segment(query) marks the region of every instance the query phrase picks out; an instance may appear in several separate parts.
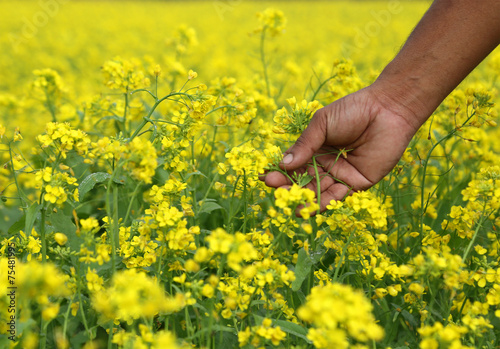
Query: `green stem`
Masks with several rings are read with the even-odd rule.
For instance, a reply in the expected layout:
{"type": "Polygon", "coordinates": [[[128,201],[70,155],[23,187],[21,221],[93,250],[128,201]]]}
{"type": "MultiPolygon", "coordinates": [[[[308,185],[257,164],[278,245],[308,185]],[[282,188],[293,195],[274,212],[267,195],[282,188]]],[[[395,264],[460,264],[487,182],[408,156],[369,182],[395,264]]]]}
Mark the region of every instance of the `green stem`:
{"type": "Polygon", "coordinates": [[[355,228],[351,233],[342,250],[342,254],[341,255],[335,271],[334,276],[332,280],[332,282],[336,282],[337,281],[339,272],[342,265],[345,254],[352,238],[353,237],[356,230],[355,228]]]}
{"type": "Polygon", "coordinates": [[[234,184],[233,190],[231,198],[230,211],[228,214],[228,219],[227,226],[228,230],[232,229],[231,226],[232,221],[234,217],[234,216],[239,208],[240,205],[239,204],[234,214],[233,216],[233,214],[234,200],[235,195],[237,186],[240,178],[242,176],[238,175],[234,184]]]}
{"type": "Polygon", "coordinates": [[[62,334],[66,337],[67,326],[69,315],[71,310],[71,306],[73,302],[74,298],[71,298],[70,303],[69,301],[68,307],[64,316],[64,320],[62,334]]]}
{"type": "Polygon", "coordinates": [[[132,95],[138,92],[146,92],[155,99],[156,102],[157,98],[153,93],[146,89],[142,88],[141,89],[137,89],[131,92],[131,96],[132,95]]]}
{"type": "Polygon", "coordinates": [[[161,280],[162,272],[162,268],[163,250],[167,248],[165,240],[165,237],[163,237],[162,245],[160,246],[159,247],[159,252],[160,252],[158,261],[157,274],[157,279],[160,280],[161,280]]]}
{"type": "Polygon", "coordinates": [[[185,93],[179,92],[175,92],[167,95],[160,99],[155,98],[155,103],[152,107],[150,111],[148,112],[147,116],[144,117],[141,123],[138,127],[130,137],[129,142],[133,140],[139,133],[144,126],[149,122],[153,122],[150,118],[151,116],[158,106],[160,104],[164,101],[171,98],[171,97],[179,95],[180,96],[185,96],[189,98],[191,97],[190,95],[185,93]]]}
{"type": "MultiPolygon", "coordinates": [[[[115,243],[115,251],[119,246],[119,227],[118,206],[118,189],[116,185],[114,185],[113,188],[113,232],[115,243]]],[[[115,259],[115,264],[113,267],[112,273],[115,273],[116,261],[115,259]]]]}
{"type": "Polygon", "coordinates": [[[142,183],[140,181],[136,186],[132,194],[132,196],[129,203],[125,217],[123,221],[124,224],[127,224],[128,219],[131,211],[132,205],[133,203],[138,190],[140,187],[142,183]]]}
{"type": "MultiPolygon", "coordinates": [[[[218,129],[218,127],[216,126],[214,126],[214,130],[212,139],[210,155],[208,157],[208,161],[212,161],[212,157],[214,152],[215,146],[215,141],[218,129]]],[[[200,152],[203,153],[203,150],[200,152]]]]}
{"type": "Polygon", "coordinates": [[[128,136],[127,123],[127,114],[129,101],[128,96],[128,89],[127,91],[124,95],[125,99],[125,103],[123,117],[123,131],[125,136],[128,136]]]}
{"type": "Polygon", "coordinates": [[[192,166],[195,166],[195,150],[194,145],[195,141],[193,138],[190,142],[191,154],[191,162],[192,166]]]}
{"type": "Polygon", "coordinates": [[[205,202],[213,186],[218,178],[219,175],[218,172],[216,172],[209,186],[208,187],[206,192],[202,200],[202,202],[205,202]]]}
{"type": "Polygon", "coordinates": [[[40,339],[39,349],[44,349],[46,348],[47,336],[47,329],[48,323],[45,323],[45,322],[42,315],[39,316],[41,317],[40,324],[41,328],[40,339]]]}
{"type": "MultiPolygon", "coordinates": [[[[9,149],[10,163],[12,170],[13,175],[15,184],[22,204],[22,208],[24,209],[28,206],[26,206],[26,202],[28,201],[27,197],[19,185],[17,177],[15,168],[14,167],[13,157],[11,143],[13,142],[9,142],[9,149]]],[[[25,232],[28,233],[30,232],[25,232]]]]}
{"type": "Polygon", "coordinates": [[[260,46],[261,61],[263,68],[264,78],[265,80],[268,97],[271,97],[271,94],[269,81],[267,69],[267,63],[265,57],[265,39],[266,27],[264,27],[262,31],[260,46]]]}
{"type": "Polygon", "coordinates": [[[139,133],[145,125],[149,122],[151,122],[148,117],[144,117],[140,124],[135,131],[131,136],[129,139],[129,141],[132,141],[139,133]]]}
{"type": "Polygon", "coordinates": [[[329,81],[337,76],[336,74],[335,74],[322,82],[318,87],[314,93],[311,98],[311,101],[314,101],[317,95],[323,86],[329,81]]]}
{"type": "Polygon", "coordinates": [[[110,321],[110,323],[108,339],[107,347],[108,349],[112,349],[113,345],[112,341],[113,339],[113,335],[114,325],[113,321],[110,321]]]}
{"type": "Polygon", "coordinates": [[[155,78],[155,95],[153,97],[156,99],[158,95],[158,75],[156,75],[155,78]]]}
{"type": "Polygon", "coordinates": [[[246,234],[247,214],[247,204],[248,206],[247,199],[247,187],[246,172],[244,169],[243,180],[244,180],[243,185],[244,185],[243,192],[243,203],[244,217],[244,221],[242,229],[242,233],[245,234],[246,234]]]}
{"type": "Polygon", "coordinates": [[[112,269],[112,274],[114,274],[116,267],[116,254],[118,231],[118,214],[117,191],[113,184],[113,181],[116,175],[116,169],[114,169],[112,174],[107,184],[106,197],[106,209],[107,213],[108,221],[110,228],[108,232],[111,244],[112,254],[111,253],[112,269]],[[111,189],[113,186],[113,213],[111,210],[111,189]]]}
{"type": "MultiPolygon", "coordinates": [[[[46,236],[45,226],[46,212],[46,208],[42,206],[41,212],[41,221],[40,228],[41,242],[42,246],[41,248],[42,258],[42,263],[46,262],[47,247],[46,236]]],[[[43,198],[42,200],[42,204],[43,206],[43,198]]],[[[26,232],[29,233],[31,232],[26,232]]]]}
{"type": "Polygon", "coordinates": [[[236,109],[236,107],[232,105],[224,105],[222,106],[221,106],[214,108],[206,113],[205,116],[207,116],[212,113],[218,110],[227,108],[230,109],[236,109]]]}
{"type": "Polygon", "coordinates": [[[462,258],[462,260],[464,263],[469,254],[476,239],[480,229],[486,219],[486,218],[482,217],[484,218],[479,220],[475,230],[474,233],[474,234],[465,251],[462,258]]]}
{"type": "Polygon", "coordinates": [[[54,103],[52,103],[50,96],[50,95],[47,91],[47,87],[45,90],[46,102],[46,106],[50,113],[52,117],[52,121],[55,122],[57,122],[55,106],[54,103]]]}
{"type": "Polygon", "coordinates": [[[212,333],[212,329],[214,318],[214,316],[212,316],[214,306],[214,302],[212,301],[210,301],[210,305],[208,309],[208,313],[209,323],[207,329],[208,332],[206,338],[206,348],[210,348],[211,346],[211,340],[212,336],[209,334],[212,333]]]}
{"type": "Polygon", "coordinates": [[[187,306],[184,308],[185,312],[185,316],[187,333],[189,337],[192,337],[194,334],[194,329],[192,328],[192,324],[190,316],[188,309],[188,306],[187,306]]]}
{"type": "Polygon", "coordinates": [[[424,207],[425,197],[425,181],[427,172],[427,168],[429,160],[434,150],[438,145],[452,137],[458,130],[460,128],[464,127],[467,123],[474,115],[476,113],[472,113],[460,127],[456,128],[449,133],[434,144],[431,148],[427,154],[424,164],[422,176],[421,193],[421,204],[420,227],[420,238],[424,237],[423,236],[423,220],[426,210],[427,202],[424,207]]]}
{"type": "Polygon", "coordinates": [[[92,341],[92,335],[87,322],[84,310],[80,287],[80,283],[79,281],[78,292],[79,304],[80,312],[82,316],[82,321],[85,329],[88,335],[89,342],[91,339],[92,341]]]}
{"type": "Polygon", "coordinates": [[[320,214],[321,212],[321,190],[319,173],[315,155],[314,157],[313,155],[313,164],[316,178],[317,188],[317,199],[318,207],[317,214],[320,214]]]}

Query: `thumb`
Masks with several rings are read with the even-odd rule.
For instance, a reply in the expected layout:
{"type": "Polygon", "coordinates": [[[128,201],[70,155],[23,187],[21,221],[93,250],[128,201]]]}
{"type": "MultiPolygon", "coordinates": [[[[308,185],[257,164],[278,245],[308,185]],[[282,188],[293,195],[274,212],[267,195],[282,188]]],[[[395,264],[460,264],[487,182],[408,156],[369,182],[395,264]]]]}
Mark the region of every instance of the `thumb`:
{"type": "Polygon", "coordinates": [[[286,151],[284,152],[284,156],[280,166],[285,170],[294,170],[301,167],[310,161],[314,155],[323,145],[326,139],[326,125],[327,125],[325,113],[324,113],[322,108],[316,112],[308,126],[297,140],[295,144],[286,151]]]}

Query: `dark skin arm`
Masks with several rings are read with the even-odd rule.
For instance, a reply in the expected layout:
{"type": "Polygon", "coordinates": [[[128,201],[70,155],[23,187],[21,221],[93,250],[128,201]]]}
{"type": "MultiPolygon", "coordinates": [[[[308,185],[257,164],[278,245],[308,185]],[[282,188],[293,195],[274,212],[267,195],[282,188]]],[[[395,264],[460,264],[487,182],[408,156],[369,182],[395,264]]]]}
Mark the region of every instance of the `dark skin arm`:
{"type": "MultiPolygon", "coordinates": [[[[331,200],[340,200],[349,193],[350,187],[355,191],[367,189],[377,183],[394,168],[414,135],[449,93],[500,43],[500,0],[435,0],[416,27],[399,53],[386,67],[378,78],[372,85],[340,99],[317,111],[307,128],[292,147],[285,152],[281,168],[289,172],[308,173],[314,176],[314,170],[310,165],[314,156],[320,167],[321,209],[324,210],[331,200]],[[337,156],[332,150],[351,149],[346,158],[340,157],[336,162],[337,156]],[[327,172],[341,181],[335,181],[331,176],[321,176],[327,172]]],[[[265,183],[273,188],[286,187],[291,184],[288,178],[279,172],[270,172],[265,177],[265,183]]],[[[318,185],[314,179],[306,186],[316,192],[318,185]]]]}

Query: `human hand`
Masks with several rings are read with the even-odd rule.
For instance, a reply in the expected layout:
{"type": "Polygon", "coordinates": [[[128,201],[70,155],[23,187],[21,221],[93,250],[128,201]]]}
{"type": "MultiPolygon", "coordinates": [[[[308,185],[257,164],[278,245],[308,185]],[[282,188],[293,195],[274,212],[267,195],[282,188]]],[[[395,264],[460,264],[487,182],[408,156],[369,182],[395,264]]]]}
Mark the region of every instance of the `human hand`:
{"type": "MultiPolygon", "coordinates": [[[[288,175],[308,173],[314,178],[305,186],[317,193],[316,173],[312,162],[316,161],[320,182],[320,205],[322,212],[332,200],[341,200],[352,191],[364,190],[374,185],[393,169],[398,162],[418,127],[413,123],[409,112],[373,87],[368,87],[340,99],[317,111],[306,129],[293,146],[286,151],[280,166],[288,175]]],[[[264,179],[266,184],[271,187],[287,187],[292,184],[289,177],[279,172],[275,171],[267,173],[264,179]]]]}

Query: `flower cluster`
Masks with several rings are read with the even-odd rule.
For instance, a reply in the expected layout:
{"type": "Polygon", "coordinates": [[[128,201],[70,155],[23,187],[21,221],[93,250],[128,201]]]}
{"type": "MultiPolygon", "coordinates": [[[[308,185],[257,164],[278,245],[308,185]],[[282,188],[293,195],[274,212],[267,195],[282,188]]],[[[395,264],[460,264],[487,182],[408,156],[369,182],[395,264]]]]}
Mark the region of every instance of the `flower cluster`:
{"type": "Polygon", "coordinates": [[[123,168],[126,171],[135,179],[148,184],[152,182],[152,178],[155,174],[158,165],[157,160],[157,153],[156,149],[149,140],[145,140],[139,137],[136,137],[130,142],[126,144],[126,150],[123,156],[124,161],[123,168]]]}
{"type": "Polygon", "coordinates": [[[101,69],[104,79],[105,85],[111,89],[115,90],[119,90],[125,93],[140,88],[150,86],[150,80],[145,75],[143,71],[138,69],[139,65],[139,62],[132,60],[128,60],[117,57],[112,60],[106,61],[103,65],[101,69]]]}
{"type": "Polygon", "coordinates": [[[111,139],[107,137],[103,137],[96,142],[92,142],[92,150],[88,155],[90,162],[96,162],[99,166],[109,162],[113,163],[113,171],[123,171],[137,181],[141,181],[147,184],[150,184],[158,166],[157,159],[157,150],[149,140],[138,137],[128,142],[122,139],[111,139]]]}
{"type": "Polygon", "coordinates": [[[143,348],[160,349],[165,348],[178,349],[182,348],[177,343],[175,336],[170,332],[162,330],[154,333],[144,324],[139,324],[139,333],[133,332],[126,332],[125,329],[114,334],[112,342],[122,348],[127,348],[131,347],[136,348],[143,348]]]}
{"type": "Polygon", "coordinates": [[[286,334],[279,326],[273,327],[271,319],[266,318],[262,322],[262,324],[258,326],[248,327],[245,330],[238,333],[238,339],[240,347],[244,347],[249,341],[253,347],[258,347],[268,341],[273,345],[277,347],[286,336],[286,334]]]}
{"type": "Polygon", "coordinates": [[[36,179],[37,187],[41,189],[43,193],[43,197],[45,201],[60,206],[68,200],[68,195],[71,195],[74,201],[79,201],[78,189],[73,187],[78,186],[77,179],[66,172],[55,172],[54,174],[52,167],[47,167],[37,172],[36,179]]]}
{"type": "Polygon", "coordinates": [[[275,205],[283,211],[284,215],[291,216],[293,212],[293,208],[303,205],[303,207],[299,209],[299,213],[304,219],[308,219],[311,215],[319,209],[319,205],[316,203],[315,194],[313,191],[307,188],[303,188],[296,184],[293,184],[289,190],[282,188],[278,188],[275,192],[275,205]]]}
{"type": "Polygon", "coordinates": [[[67,92],[66,88],[63,83],[61,76],[53,69],[37,69],[32,73],[37,77],[32,83],[32,91],[35,98],[42,101],[51,113],[55,113],[55,109],[60,103],[62,98],[67,92]]]}
{"type": "Polygon", "coordinates": [[[298,103],[295,97],[293,97],[286,100],[292,110],[289,111],[284,107],[278,110],[273,119],[276,125],[272,128],[275,133],[282,134],[300,135],[306,128],[315,112],[323,106],[316,100],[308,103],[306,100],[302,100],[302,102],[298,103]]]}
{"type": "Polygon", "coordinates": [[[219,253],[226,256],[226,262],[230,268],[238,272],[242,269],[241,263],[244,261],[249,261],[257,259],[257,252],[251,243],[247,241],[246,236],[238,232],[235,235],[229,234],[221,228],[218,228],[205,238],[209,247],[209,252],[211,255],[219,253]]]}
{"type": "Polygon", "coordinates": [[[298,317],[307,322],[312,323],[314,327],[310,329],[307,336],[313,343],[316,348],[349,348],[349,337],[360,343],[367,343],[373,340],[378,340],[382,339],[384,332],[382,328],[376,324],[372,312],[373,308],[371,304],[360,291],[355,290],[348,286],[340,284],[330,283],[323,286],[317,286],[312,288],[306,302],[298,311],[298,317]],[[335,310],[341,309],[341,311],[325,311],[325,309],[335,310]]]}
{"type": "Polygon", "coordinates": [[[133,269],[129,269],[116,273],[113,277],[109,286],[96,291],[92,295],[92,305],[101,315],[105,320],[119,320],[127,322],[144,317],[151,318],[160,313],[170,313],[180,311],[184,306],[184,297],[181,293],[174,296],[167,296],[162,288],[152,279],[142,272],[139,272],[133,269]]]}
{"type": "Polygon", "coordinates": [[[49,158],[53,162],[55,162],[57,157],[60,156],[65,159],[69,151],[73,150],[78,154],[83,156],[88,153],[89,147],[91,142],[90,138],[86,132],[72,128],[69,123],[63,123],[51,122],[46,125],[46,133],[38,136],[37,139],[42,149],[46,151],[48,147],[53,152],[49,158]]]}
{"type": "Polygon", "coordinates": [[[340,201],[333,201],[326,207],[334,213],[325,220],[332,230],[339,228],[345,231],[347,231],[353,227],[360,228],[366,228],[367,225],[377,228],[385,228],[387,224],[387,206],[382,203],[380,199],[374,196],[372,192],[357,192],[352,195],[347,197],[344,202],[340,201]]]}
{"type": "MultiPolygon", "coordinates": [[[[30,318],[41,317],[48,323],[57,317],[61,307],[62,298],[63,299],[71,294],[70,290],[67,283],[69,277],[61,272],[57,267],[51,264],[44,264],[38,261],[33,260],[27,263],[12,259],[15,263],[9,263],[6,258],[1,258],[0,275],[4,280],[15,280],[15,286],[24,292],[15,292],[16,296],[15,300],[17,309],[23,309],[18,318],[18,323],[24,323],[28,322],[30,318]],[[14,269],[16,274],[11,273],[14,269]],[[13,274],[16,278],[12,278],[13,274]]],[[[6,311],[1,313],[2,321],[1,329],[2,333],[8,333],[9,329],[7,323],[10,318],[10,314],[6,311]]],[[[0,287],[3,295],[12,294],[12,288],[6,288],[11,283],[3,282],[0,287]]],[[[7,310],[13,298],[8,298],[4,296],[0,299],[0,303],[7,310]]],[[[26,344],[31,340],[24,339],[26,344]]]]}
{"type": "Polygon", "coordinates": [[[253,31],[256,33],[268,31],[271,36],[277,36],[281,34],[285,31],[287,20],[282,11],[275,9],[271,8],[267,8],[267,9],[261,12],[257,13],[257,16],[261,24],[262,25],[253,31]]]}
{"type": "MultiPolygon", "coordinates": [[[[199,228],[195,227],[187,228],[187,221],[183,217],[183,212],[174,206],[170,206],[167,201],[163,201],[159,204],[153,204],[150,208],[145,210],[146,214],[151,216],[152,218],[147,220],[146,225],[141,225],[141,231],[148,232],[150,228],[156,231],[158,241],[167,243],[168,250],[173,251],[178,251],[182,253],[187,250],[193,250],[196,248],[194,243],[195,239],[195,235],[199,235],[199,228]]],[[[147,241],[148,234],[144,237],[147,241]]]]}

